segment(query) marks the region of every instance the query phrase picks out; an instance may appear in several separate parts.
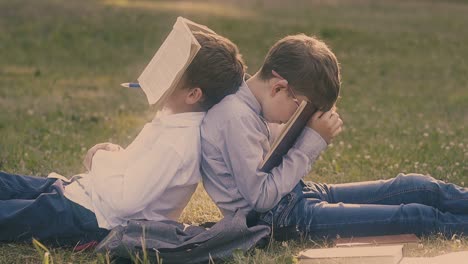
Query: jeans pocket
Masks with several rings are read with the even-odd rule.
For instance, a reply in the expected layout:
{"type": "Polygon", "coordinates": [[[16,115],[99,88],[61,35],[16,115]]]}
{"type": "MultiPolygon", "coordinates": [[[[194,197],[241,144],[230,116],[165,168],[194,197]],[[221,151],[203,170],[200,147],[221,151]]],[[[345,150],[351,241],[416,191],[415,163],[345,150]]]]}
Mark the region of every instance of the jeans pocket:
{"type": "Polygon", "coordinates": [[[297,203],[299,199],[298,193],[291,192],[282,198],[278,205],[269,211],[259,215],[259,221],[263,224],[269,225],[272,229],[272,235],[275,240],[279,241],[283,241],[293,239],[297,239],[301,237],[301,234],[296,223],[292,223],[290,220],[291,218],[290,214],[293,209],[297,203]]]}
{"type": "Polygon", "coordinates": [[[293,225],[294,224],[289,223],[290,215],[291,212],[298,200],[298,197],[296,193],[290,193],[285,197],[287,201],[281,211],[278,212],[277,220],[276,222],[279,227],[285,227],[293,225]]]}
{"type": "Polygon", "coordinates": [[[294,207],[298,200],[298,194],[295,192],[291,192],[284,196],[276,206],[270,210],[266,212],[259,215],[259,220],[271,226],[276,227],[283,227],[288,225],[287,221],[289,214],[294,207]]]}

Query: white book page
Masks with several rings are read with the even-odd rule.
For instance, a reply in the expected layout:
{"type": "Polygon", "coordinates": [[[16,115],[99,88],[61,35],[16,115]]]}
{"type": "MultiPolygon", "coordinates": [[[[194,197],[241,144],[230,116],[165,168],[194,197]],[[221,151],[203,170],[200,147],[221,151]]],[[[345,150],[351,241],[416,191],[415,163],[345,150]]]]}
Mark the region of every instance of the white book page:
{"type": "Polygon", "coordinates": [[[190,58],[191,54],[195,55],[199,48],[198,43],[197,42],[195,48],[198,47],[195,51],[191,51],[194,38],[191,32],[186,25],[184,25],[183,19],[178,19],[172,30],[148,65],[144,70],[138,79],[141,87],[146,94],[149,103],[153,104],[159,101],[166,91],[174,88],[180,78],[188,63],[190,63],[193,58],[190,58]]]}

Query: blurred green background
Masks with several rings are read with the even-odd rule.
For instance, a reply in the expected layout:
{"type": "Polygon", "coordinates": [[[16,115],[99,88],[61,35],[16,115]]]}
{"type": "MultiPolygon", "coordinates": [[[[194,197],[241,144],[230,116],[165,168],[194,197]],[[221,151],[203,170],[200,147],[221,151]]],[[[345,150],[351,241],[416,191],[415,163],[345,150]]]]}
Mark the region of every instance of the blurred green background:
{"type": "MultiPolygon", "coordinates": [[[[87,150],[96,143],[109,141],[126,146],[155,114],[141,90],[120,88],[120,82],[135,81],[169,32],[177,16],[183,16],[209,27],[238,45],[252,74],[258,69],[268,49],[275,41],[288,34],[303,33],[320,37],[332,48],[341,64],[343,85],[338,107],[345,124],[343,132],[317,162],[307,179],[333,183],[390,178],[401,172],[414,172],[426,174],[464,186],[468,183],[468,3],[464,1],[397,0],[393,1],[347,0],[287,1],[274,0],[174,1],[118,1],[0,0],[0,170],[21,174],[44,176],[53,171],[69,176],[84,171],[82,159],[87,150]]],[[[220,213],[200,187],[181,218],[183,222],[196,223],[220,219],[220,213]]],[[[0,255],[23,255],[19,263],[35,260],[31,247],[10,244],[0,247],[0,255]]],[[[282,261],[302,247],[280,246],[279,253],[271,253],[282,261]]],[[[65,261],[79,261],[80,257],[72,252],[60,251],[65,261]]],[[[11,259],[0,257],[0,262],[10,263],[11,259]]],[[[263,261],[262,253],[258,253],[257,264],[263,261]]]]}

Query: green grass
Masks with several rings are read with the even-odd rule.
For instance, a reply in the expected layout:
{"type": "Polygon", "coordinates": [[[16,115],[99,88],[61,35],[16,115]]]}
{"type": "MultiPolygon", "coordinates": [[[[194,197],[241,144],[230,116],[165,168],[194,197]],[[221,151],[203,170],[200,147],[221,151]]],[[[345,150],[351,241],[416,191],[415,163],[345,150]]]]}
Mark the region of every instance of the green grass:
{"type": "MultiPolygon", "coordinates": [[[[81,163],[86,150],[95,143],[109,141],[126,146],[154,114],[141,91],[120,88],[119,83],[136,79],[169,31],[177,16],[181,15],[206,25],[237,43],[252,73],[258,69],[269,46],[284,35],[302,32],[320,37],[330,45],[341,62],[343,81],[339,110],[345,123],[344,131],[315,165],[308,179],[332,183],[390,178],[401,172],[419,172],[464,186],[468,184],[468,60],[468,16],[468,5],[463,1],[425,1],[421,0],[399,1],[309,1],[301,0],[284,2],[277,0],[205,2],[118,1],[0,0],[0,170],[21,174],[44,176],[53,171],[69,176],[85,170],[81,163]]],[[[287,264],[297,252],[308,246],[317,246],[312,242],[272,243],[268,250],[257,251],[249,257],[237,255],[233,262],[270,263],[270,259],[287,264]]],[[[192,223],[217,220],[221,214],[200,187],[182,216],[181,221],[192,223]]],[[[423,245],[413,254],[428,256],[450,251],[468,249],[468,241],[464,238],[445,239],[435,236],[424,239],[423,245]]],[[[0,263],[35,263],[41,259],[32,245],[2,244],[0,248],[0,263]]],[[[54,263],[78,263],[97,262],[98,258],[92,253],[80,253],[65,249],[52,249],[54,263]]]]}

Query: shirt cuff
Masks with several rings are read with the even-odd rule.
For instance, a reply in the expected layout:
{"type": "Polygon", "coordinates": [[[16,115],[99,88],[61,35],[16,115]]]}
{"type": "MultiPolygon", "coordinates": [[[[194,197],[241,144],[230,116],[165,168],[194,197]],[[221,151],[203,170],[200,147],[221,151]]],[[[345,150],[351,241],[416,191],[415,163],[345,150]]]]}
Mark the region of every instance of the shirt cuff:
{"type": "Polygon", "coordinates": [[[327,144],[323,138],[314,130],[308,127],[305,127],[301,134],[296,141],[296,142],[294,146],[297,150],[298,149],[304,153],[309,157],[313,159],[315,159],[322,151],[326,149],[327,145],[327,144]]]}

